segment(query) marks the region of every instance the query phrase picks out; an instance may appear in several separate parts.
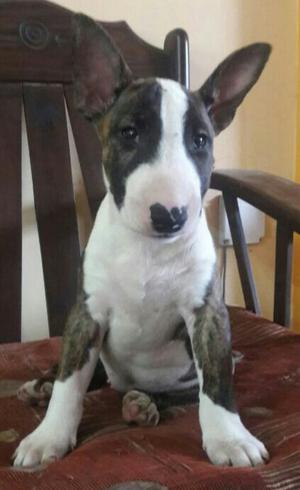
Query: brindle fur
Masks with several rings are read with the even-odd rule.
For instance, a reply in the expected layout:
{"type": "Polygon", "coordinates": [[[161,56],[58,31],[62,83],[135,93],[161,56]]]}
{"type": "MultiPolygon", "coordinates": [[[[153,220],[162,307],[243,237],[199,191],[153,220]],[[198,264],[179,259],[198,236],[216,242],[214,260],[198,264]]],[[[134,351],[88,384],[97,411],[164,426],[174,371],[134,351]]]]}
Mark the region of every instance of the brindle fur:
{"type": "Polygon", "coordinates": [[[137,80],[128,87],[123,94],[121,94],[115,103],[96,125],[96,129],[100,138],[102,149],[102,161],[116,205],[121,208],[123,204],[125,196],[126,179],[138,166],[142,160],[148,162],[154,161],[161,135],[160,104],[161,106],[161,88],[155,79],[149,79],[141,81],[137,80]],[[137,148],[135,143],[120,138],[120,131],[125,128],[133,126],[136,127],[140,135],[140,143],[137,148]]]}
{"type": "Polygon", "coordinates": [[[97,345],[100,339],[100,327],[92,318],[88,311],[84,298],[82,298],[72,309],[67,322],[63,338],[63,350],[58,371],[57,379],[62,381],[69,377],[75,370],[80,370],[89,359],[89,352],[92,347],[97,345]]]}
{"type": "Polygon", "coordinates": [[[196,316],[192,341],[194,354],[200,368],[203,372],[203,392],[208,395],[213,402],[222,406],[232,412],[236,412],[233,391],[233,375],[231,343],[231,333],[228,313],[220,294],[217,276],[216,273],[214,279],[208,289],[204,305],[194,310],[196,316]]]}
{"type": "Polygon", "coordinates": [[[60,362],[57,373],[57,379],[62,381],[69,377],[75,370],[80,370],[89,359],[89,352],[92,347],[97,345],[100,340],[100,325],[92,319],[85,302],[87,298],[83,286],[83,269],[84,253],[81,260],[81,265],[78,272],[78,285],[77,302],[70,312],[63,335],[63,349],[60,362]]]}
{"type": "Polygon", "coordinates": [[[167,409],[173,406],[183,406],[197,403],[199,400],[199,386],[195,385],[194,387],[184,390],[177,390],[169,391],[165,393],[148,393],[148,394],[156,405],[159,411],[167,409]]]}
{"type": "Polygon", "coordinates": [[[174,334],[172,338],[172,340],[177,340],[182,341],[185,343],[185,347],[188,354],[191,360],[193,359],[193,354],[190,336],[189,335],[184,321],[183,321],[179,323],[179,324],[176,328],[174,334]]]}
{"type": "Polygon", "coordinates": [[[34,386],[34,388],[36,391],[40,391],[42,387],[45,383],[54,383],[55,380],[57,376],[59,365],[57,364],[55,364],[48,370],[39,378],[37,380],[34,386]]]}
{"type": "MultiPolygon", "coordinates": [[[[71,311],[67,321],[63,337],[63,349],[60,364],[56,364],[45,373],[42,377],[38,379],[35,386],[37,390],[40,390],[43,384],[47,382],[53,383],[56,379],[63,380],[70,376],[74,370],[79,369],[89,360],[89,351],[100,339],[100,326],[94,321],[89,313],[85,302],[87,298],[83,286],[83,273],[84,251],[81,258],[81,263],[78,272],[78,279],[77,302],[71,311]]],[[[89,386],[88,391],[99,388],[106,383],[107,379],[103,364],[99,359],[93,376],[89,386]]]]}

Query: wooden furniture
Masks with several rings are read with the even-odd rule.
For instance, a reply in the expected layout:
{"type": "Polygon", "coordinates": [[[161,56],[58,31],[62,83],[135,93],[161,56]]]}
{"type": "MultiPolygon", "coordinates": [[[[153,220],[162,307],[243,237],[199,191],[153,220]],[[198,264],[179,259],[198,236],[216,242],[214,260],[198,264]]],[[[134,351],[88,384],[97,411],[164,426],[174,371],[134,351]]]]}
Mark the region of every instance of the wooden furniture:
{"type": "MultiPolygon", "coordinates": [[[[61,335],[68,313],[76,298],[77,269],[80,252],[70,162],[66,117],[64,105],[66,101],[91,212],[94,218],[105,191],[99,166],[101,161],[101,147],[93,127],[74,109],[72,83],[72,12],[47,2],[30,0],[8,1],[0,2],[0,102],[3,116],[0,128],[0,258],[0,310],[6,321],[0,332],[0,342],[20,341],[21,335],[21,277],[22,271],[21,236],[21,110],[24,105],[29,146],[36,212],[42,259],[50,335],[61,335]]],[[[167,35],[163,50],[151,46],[138,37],[125,22],[102,23],[122,51],[135,77],[159,76],[173,78],[188,86],[188,48],[187,37],[184,31],[177,29],[167,35]]]]}
{"type": "Polygon", "coordinates": [[[285,179],[259,171],[243,170],[226,170],[215,172],[212,178],[211,186],[223,192],[224,201],[232,236],[246,307],[249,310],[259,314],[260,308],[251,267],[239,212],[237,199],[241,198],[262,211],[276,220],[277,224],[276,247],[276,260],[274,294],[274,322],[289,327],[290,319],[291,286],[293,232],[300,233],[300,185],[285,179]]]}
{"type": "MultiPolygon", "coordinates": [[[[210,464],[201,448],[197,405],[164,413],[161,425],[153,428],[129,427],[121,420],[121,400],[109,387],[87,394],[77,448],[62,460],[33,471],[14,470],[10,465],[10,458],[21,438],[34,429],[44,415],[46,409],[27,406],[16,398],[16,388],[26,380],[37,378],[58,360],[61,342],[60,336],[67,314],[75,299],[79,243],[71,174],[65,103],[70,119],[92,216],[96,213],[104,191],[99,164],[101,160],[101,148],[93,129],[72,106],[72,12],[42,0],[1,0],[0,5],[0,308],[1,315],[0,346],[0,488],[4,490],[97,489],[140,490],[146,488],[156,490],[237,489],[298,489],[300,480],[300,418],[299,405],[300,373],[299,369],[300,337],[258,316],[259,306],[239,216],[236,197],[241,197],[278,220],[275,298],[275,321],[288,325],[291,264],[292,231],[300,232],[300,187],[293,183],[261,172],[241,171],[218,171],[213,175],[212,187],[223,191],[240,271],[247,310],[230,308],[234,349],[241,352],[242,361],[236,366],[235,383],[239,410],[248,428],[266,444],[271,454],[271,462],[266,466],[254,468],[216,468],[210,464]],[[20,344],[21,320],[22,229],[21,222],[21,113],[23,105],[28,136],[35,204],[43,267],[51,339],[20,344]]],[[[188,40],[184,31],[177,29],[167,35],[163,49],[154,48],[135,35],[125,22],[103,24],[122,51],[134,74],[138,77],[153,75],[172,78],[188,86],[188,40]]]]}

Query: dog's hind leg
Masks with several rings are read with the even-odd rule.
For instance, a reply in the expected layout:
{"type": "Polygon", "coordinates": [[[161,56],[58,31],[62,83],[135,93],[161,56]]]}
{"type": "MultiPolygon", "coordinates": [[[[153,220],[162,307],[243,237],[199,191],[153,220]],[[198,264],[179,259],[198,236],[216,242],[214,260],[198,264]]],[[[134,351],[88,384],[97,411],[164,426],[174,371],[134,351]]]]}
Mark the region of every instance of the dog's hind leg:
{"type": "Polygon", "coordinates": [[[190,405],[198,402],[199,398],[199,387],[197,386],[183,390],[176,390],[163,393],[147,393],[136,390],[131,390],[124,395],[122,403],[122,414],[125,421],[131,423],[133,422],[139,425],[146,426],[150,426],[157,425],[160,419],[162,411],[172,407],[190,405]]]}
{"type": "Polygon", "coordinates": [[[158,424],[160,416],[156,403],[153,401],[151,396],[143,392],[136,390],[131,390],[124,395],[122,402],[122,415],[124,420],[129,423],[135,423],[141,426],[154,426],[158,424]]]}
{"type": "Polygon", "coordinates": [[[32,405],[46,406],[48,403],[52,393],[53,387],[54,382],[58,371],[58,364],[55,364],[39,378],[26,382],[18,389],[17,393],[17,397],[21,400],[32,405]]]}
{"type": "MultiPolygon", "coordinates": [[[[59,364],[55,364],[40,377],[40,378],[25,382],[17,391],[17,397],[21,400],[31,405],[47,406],[51,397],[54,382],[58,372],[59,364]]],[[[103,364],[99,358],[95,370],[87,391],[91,391],[99,389],[107,383],[107,376],[103,364]]]]}

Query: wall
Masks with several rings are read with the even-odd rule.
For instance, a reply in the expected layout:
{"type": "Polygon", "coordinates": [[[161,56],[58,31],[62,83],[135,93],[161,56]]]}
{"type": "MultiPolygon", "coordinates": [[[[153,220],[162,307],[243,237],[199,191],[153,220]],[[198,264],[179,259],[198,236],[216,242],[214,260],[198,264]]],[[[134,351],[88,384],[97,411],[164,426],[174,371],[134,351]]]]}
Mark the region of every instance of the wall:
{"type": "MultiPolygon", "coordinates": [[[[241,9],[241,35],[242,43],[255,39],[266,39],[273,45],[273,52],[269,64],[264,75],[240,110],[240,141],[239,153],[240,159],[237,166],[265,170],[289,179],[294,177],[296,143],[297,73],[297,2],[287,1],[267,1],[262,2],[254,1],[239,2],[241,9]]],[[[266,223],[266,235],[260,245],[256,245],[249,248],[263,313],[266,317],[271,318],[273,312],[274,246],[275,224],[268,219],[266,223]]],[[[240,286],[235,287],[238,281],[235,261],[232,252],[228,254],[227,294],[226,298],[228,303],[241,303],[242,299],[240,286]]],[[[231,166],[231,162],[226,162],[226,166],[231,166]]]]}
{"type": "MultiPolygon", "coordinates": [[[[176,27],[182,27],[189,33],[191,61],[191,88],[197,89],[219,62],[229,53],[245,44],[257,41],[270,41],[274,49],[270,62],[260,81],[246,100],[231,126],[217,138],[215,146],[216,167],[221,168],[229,167],[258,168],[289,178],[293,176],[296,146],[295,138],[297,66],[297,0],[112,0],[59,0],[59,4],[76,11],[81,11],[102,20],[126,20],[134,31],[150,43],[162,48],[166,33],[176,27]]],[[[25,179],[23,192],[25,205],[23,218],[25,267],[23,277],[23,339],[47,336],[46,312],[40,292],[41,268],[36,266],[36,257],[39,252],[33,226],[34,220],[26,139],[24,134],[24,146],[23,171],[25,179]]],[[[271,300],[274,235],[272,223],[268,221],[266,235],[261,244],[250,248],[258,283],[259,290],[262,294],[263,311],[267,316],[271,316],[272,306],[271,300]]],[[[226,299],[232,304],[242,304],[239,283],[231,250],[229,251],[226,290],[226,299]]],[[[216,206],[211,196],[210,207],[216,206]]],[[[213,228],[216,229],[216,223],[212,222],[213,228]]]]}
{"type": "MultiPolygon", "coordinates": [[[[293,318],[293,325],[296,331],[300,332],[300,309],[299,305],[300,295],[300,235],[295,235],[293,270],[293,312],[292,310],[293,318]]],[[[298,103],[297,110],[298,108],[297,121],[297,150],[295,171],[294,180],[300,184],[300,116],[300,98],[299,94],[300,78],[300,20],[299,16],[300,8],[300,1],[298,0],[298,17],[297,15],[298,23],[298,81],[298,103]]]]}

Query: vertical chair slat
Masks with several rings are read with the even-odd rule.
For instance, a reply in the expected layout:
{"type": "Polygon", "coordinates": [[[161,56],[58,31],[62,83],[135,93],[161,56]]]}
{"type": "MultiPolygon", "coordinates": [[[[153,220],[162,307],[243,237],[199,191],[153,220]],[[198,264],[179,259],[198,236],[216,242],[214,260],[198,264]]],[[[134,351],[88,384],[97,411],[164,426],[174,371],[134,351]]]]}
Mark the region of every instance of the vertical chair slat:
{"type": "Polygon", "coordinates": [[[101,147],[100,142],[95,130],[90,122],[85,119],[74,107],[73,99],[74,99],[72,86],[65,86],[65,95],[71,124],[82,173],[85,185],[92,218],[95,219],[99,206],[106,192],[102,177],[101,162],[101,147]]]}
{"type": "Polygon", "coordinates": [[[0,105],[3,116],[0,127],[0,258],[0,309],[1,315],[0,342],[6,342],[19,341],[21,337],[21,296],[22,230],[21,205],[21,119],[22,97],[21,84],[1,83],[0,88],[0,105]]]}
{"type": "Polygon", "coordinates": [[[77,272],[80,256],[76,215],[73,190],[63,89],[60,85],[45,85],[24,84],[24,105],[32,172],[34,196],[42,259],[50,334],[54,335],[61,334],[69,311],[76,299],[77,277],[77,272]]]}
{"type": "Polygon", "coordinates": [[[293,237],[293,231],[286,225],[279,221],[277,222],[276,243],[276,256],[275,279],[274,304],[274,322],[278,323],[285,326],[289,326],[290,322],[291,289],[292,261],[293,237]]]}
{"type": "Polygon", "coordinates": [[[246,308],[251,311],[258,314],[260,313],[260,306],[258,298],[251,265],[249,258],[247,247],[239,210],[237,198],[225,193],[223,193],[225,207],[229,224],[239,271],[246,308]]]}
{"type": "Polygon", "coordinates": [[[189,66],[189,48],[188,39],[187,35],[185,31],[181,29],[176,29],[170,32],[169,32],[165,39],[164,46],[164,51],[168,54],[169,58],[169,66],[170,72],[169,76],[180,83],[188,89],[190,85],[189,66]]]}

